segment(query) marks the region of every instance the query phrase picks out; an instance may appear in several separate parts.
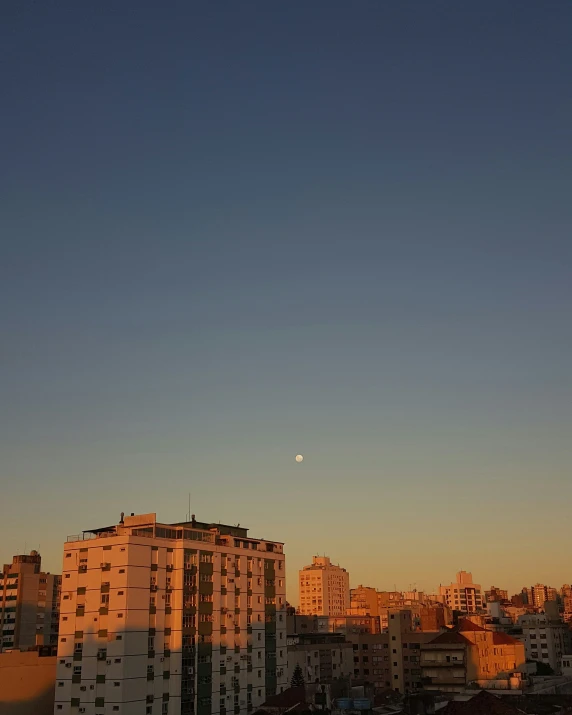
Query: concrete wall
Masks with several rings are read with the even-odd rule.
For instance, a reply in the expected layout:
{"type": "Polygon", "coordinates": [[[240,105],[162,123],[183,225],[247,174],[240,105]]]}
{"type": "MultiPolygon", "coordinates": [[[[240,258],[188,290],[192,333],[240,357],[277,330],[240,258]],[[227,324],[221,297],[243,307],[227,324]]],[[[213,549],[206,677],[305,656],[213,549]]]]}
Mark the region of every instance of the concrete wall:
{"type": "Polygon", "coordinates": [[[24,652],[15,651],[0,654],[0,715],[53,715],[56,669],[56,656],[40,657],[37,651],[24,652]]]}

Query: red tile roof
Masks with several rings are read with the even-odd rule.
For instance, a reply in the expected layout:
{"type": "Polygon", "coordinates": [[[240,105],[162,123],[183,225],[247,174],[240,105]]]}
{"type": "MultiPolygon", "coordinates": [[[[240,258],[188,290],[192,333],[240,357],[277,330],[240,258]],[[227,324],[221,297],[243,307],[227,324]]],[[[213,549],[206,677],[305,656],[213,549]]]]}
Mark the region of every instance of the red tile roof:
{"type": "Polygon", "coordinates": [[[460,633],[453,631],[449,631],[442,633],[428,643],[431,644],[465,644],[471,645],[470,641],[460,633]]]}
{"type": "Polygon", "coordinates": [[[486,629],[471,621],[467,619],[460,619],[457,626],[455,630],[457,630],[462,633],[462,632],[477,631],[484,632],[486,629]]]}
{"type": "Polygon", "coordinates": [[[514,638],[503,632],[493,632],[493,644],[499,644],[515,645],[522,641],[514,638]]]}

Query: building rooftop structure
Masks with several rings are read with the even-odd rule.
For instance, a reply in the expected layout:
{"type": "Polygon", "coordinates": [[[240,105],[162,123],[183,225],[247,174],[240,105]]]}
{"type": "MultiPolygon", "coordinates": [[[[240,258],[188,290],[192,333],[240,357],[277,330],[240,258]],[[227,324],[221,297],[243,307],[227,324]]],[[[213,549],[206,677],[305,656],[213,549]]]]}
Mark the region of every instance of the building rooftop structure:
{"type": "Polygon", "coordinates": [[[128,517],[121,513],[119,524],[85,530],[80,534],[68,536],[67,542],[85,541],[95,538],[105,538],[111,536],[128,535],[177,540],[182,539],[231,546],[248,549],[282,553],[283,549],[283,542],[248,537],[248,529],[243,527],[209,522],[198,522],[193,514],[191,520],[167,524],[158,522],[155,513],[136,515],[132,512],[128,517]]]}

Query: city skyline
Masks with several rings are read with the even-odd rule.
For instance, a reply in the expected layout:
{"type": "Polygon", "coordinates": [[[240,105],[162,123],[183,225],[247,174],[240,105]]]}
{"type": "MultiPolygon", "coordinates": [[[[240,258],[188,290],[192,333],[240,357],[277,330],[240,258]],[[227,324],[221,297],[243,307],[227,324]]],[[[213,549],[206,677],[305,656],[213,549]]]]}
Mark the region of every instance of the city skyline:
{"type": "Polygon", "coordinates": [[[287,542],[290,584],[311,555],[325,552],[350,570],[352,582],[389,587],[394,583],[432,590],[465,568],[479,581],[515,590],[530,581],[568,582],[559,547],[567,542],[572,460],[572,344],[570,91],[572,4],[473,2],[342,3],[336,0],[274,5],[246,1],[229,6],[125,0],[112,8],[62,0],[57,3],[7,3],[0,29],[7,73],[0,127],[4,141],[0,223],[2,237],[2,392],[0,444],[3,503],[0,543],[6,556],[38,546],[49,568],[58,573],[64,537],[85,527],[85,514],[98,525],[151,507],[173,522],[184,518],[188,497],[200,518],[243,522],[259,534],[287,542]]]}
{"type": "MultiPolygon", "coordinates": [[[[380,591],[393,591],[404,592],[416,590],[429,595],[438,595],[440,586],[444,587],[454,580],[457,573],[467,571],[477,578],[483,592],[492,587],[507,590],[509,598],[522,592],[523,588],[529,588],[540,584],[554,588],[559,591],[561,587],[572,582],[572,578],[564,579],[559,575],[544,580],[538,575],[542,570],[537,566],[530,570],[529,575],[522,583],[518,583],[509,571],[496,580],[491,580],[486,574],[476,573],[469,565],[450,574],[444,573],[441,581],[436,580],[428,581],[429,585],[424,587],[420,581],[411,580],[416,575],[412,573],[410,581],[400,582],[391,579],[390,575],[384,578],[375,572],[363,578],[359,576],[354,577],[351,562],[343,563],[326,552],[308,554],[299,565],[289,554],[287,542],[283,542],[285,546],[285,553],[288,557],[286,569],[286,594],[289,604],[299,607],[299,573],[311,558],[323,556],[329,557],[333,566],[339,566],[348,572],[350,581],[350,590],[362,586],[372,587],[380,591]]],[[[45,570],[53,574],[61,574],[63,548],[65,541],[62,540],[58,554],[60,563],[52,567],[52,562],[41,550],[42,564],[45,570]]],[[[26,549],[13,551],[10,555],[6,554],[3,561],[0,554],[0,563],[9,563],[14,555],[22,555],[30,553],[30,546],[26,544],[26,549]]],[[[239,525],[254,532],[259,531],[256,526],[242,523],[239,525]]],[[[105,523],[113,523],[113,517],[101,522],[100,526],[105,523]]],[[[67,536],[75,537],[71,532],[67,536]]],[[[276,535],[267,535],[272,539],[276,535]]],[[[440,574],[442,569],[437,568],[440,574]]],[[[212,523],[225,523],[217,521],[212,523]]]]}

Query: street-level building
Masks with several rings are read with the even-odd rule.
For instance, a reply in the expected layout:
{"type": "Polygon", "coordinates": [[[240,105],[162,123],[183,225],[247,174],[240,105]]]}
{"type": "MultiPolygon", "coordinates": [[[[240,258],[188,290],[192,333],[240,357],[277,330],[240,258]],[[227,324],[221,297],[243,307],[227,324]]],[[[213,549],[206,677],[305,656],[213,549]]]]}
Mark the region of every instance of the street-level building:
{"type": "Polygon", "coordinates": [[[325,685],[332,683],[335,679],[351,677],[353,673],[353,646],[341,634],[329,634],[307,633],[305,634],[288,634],[288,682],[290,682],[297,666],[301,669],[306,684],[317,683],[325,685]]]}
{"type": "Polygon", "coordinates": [[[64,547],[61,611],[54,715],[106,715],[117,712],[123,715],[245,715],[287,685],[285,562],[282,543],[249,537],[247,529],[195,521],[172,524],[157,523],[155,514],[131,515],[112,526],[95,529],[70,538],[64,547]]]}

